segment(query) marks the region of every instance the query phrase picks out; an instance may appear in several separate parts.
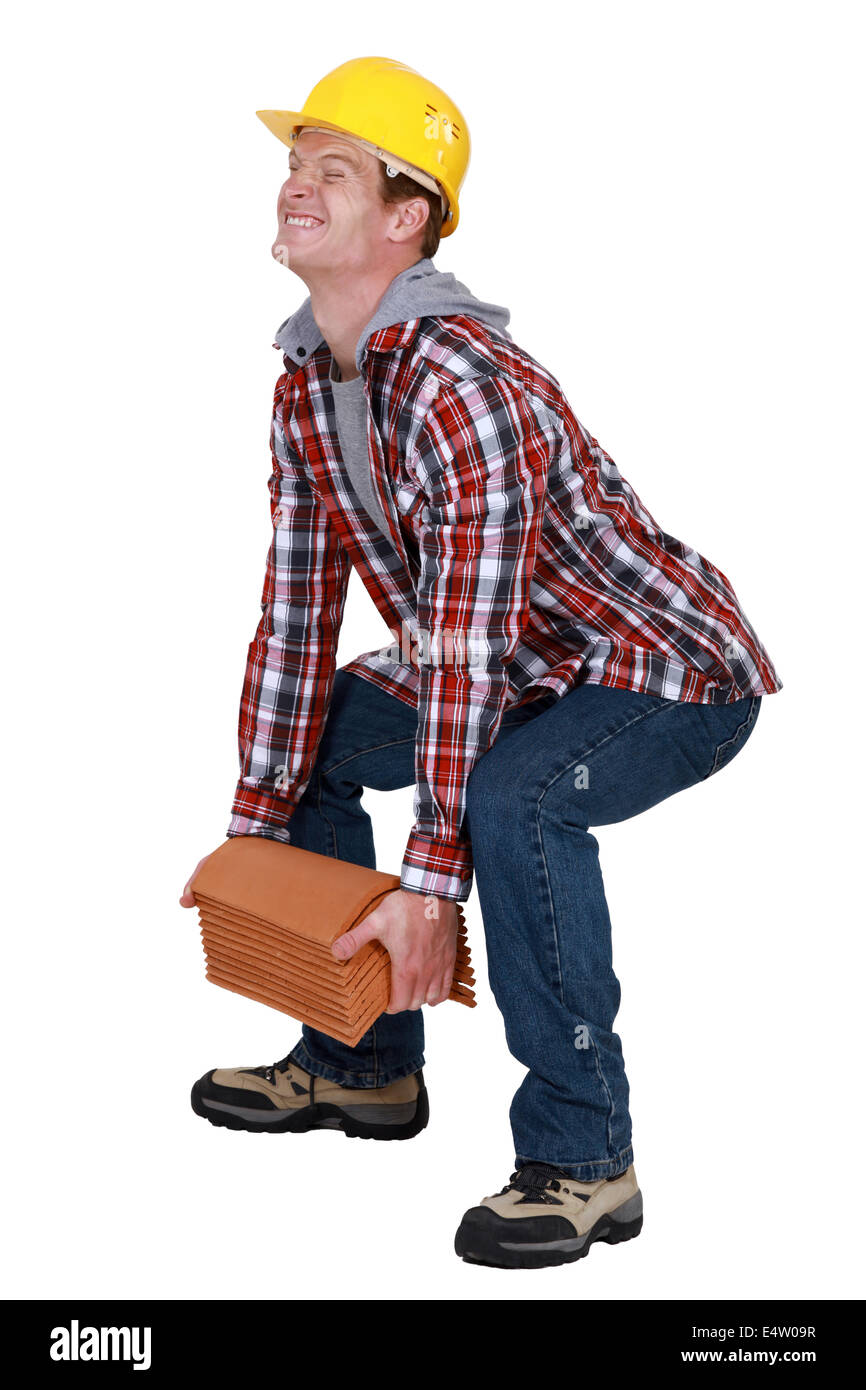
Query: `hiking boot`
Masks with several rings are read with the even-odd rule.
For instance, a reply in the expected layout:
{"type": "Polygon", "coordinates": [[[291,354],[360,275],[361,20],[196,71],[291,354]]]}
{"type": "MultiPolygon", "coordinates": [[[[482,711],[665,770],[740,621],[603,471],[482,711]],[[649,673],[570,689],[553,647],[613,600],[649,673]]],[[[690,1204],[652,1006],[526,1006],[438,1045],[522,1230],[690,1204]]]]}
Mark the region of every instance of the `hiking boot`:
{"type": "Polygon", "coordinates": [[[217,1126],[262,1133],[302,1133],[314,1129],[341,1129],[347,1136],[388,1140],[413,1138],[427,1125],[429,1114],[428,1099],[422,1071],[374,1089],[348,1088],[310,1074],[287,1057],[269,1066],[211,1070],[195,1083],[190,1094],[193,1111],[217,1126]]]}
{"type": "Polygon", "coordinates": [[[466,1212],[455,1237],[455,1252],[467,1262],[509,1268],[536,1268],[567,1263],[583,1257],[594,1242],[618,1243],[638,1235],[642,1226],[642,1197],[632,1166],[616,1177],[588,1183],[572,1179],[558,1167],[533,1161],[511,1175],[509,1185],[466,1212]]]}

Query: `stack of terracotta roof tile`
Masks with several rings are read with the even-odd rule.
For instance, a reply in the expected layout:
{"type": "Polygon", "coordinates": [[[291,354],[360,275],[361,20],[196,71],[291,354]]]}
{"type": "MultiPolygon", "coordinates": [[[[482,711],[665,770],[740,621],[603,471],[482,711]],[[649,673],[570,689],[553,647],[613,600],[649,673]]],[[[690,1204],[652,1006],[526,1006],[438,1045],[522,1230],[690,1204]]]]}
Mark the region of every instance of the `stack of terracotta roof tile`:
{"type": "MultiPolygon", "coordinates": [[[[390,958],[384,945],[375,939],[359,949],[349,961],[336,961],[330,949],[337,937],[362,921],[387,894],[400,887],[399,877],[260,837],[240,836],[228,839],[204,862],[191,887],[199,911],[207,978],[218,985],[273,1007],[353,1047],[388,1006],[390,991],[390,958]]],[[[459,926],[457,962],[450,998],[474,1007],[474,984],[462,907],[456,904],[459,926]]]]}

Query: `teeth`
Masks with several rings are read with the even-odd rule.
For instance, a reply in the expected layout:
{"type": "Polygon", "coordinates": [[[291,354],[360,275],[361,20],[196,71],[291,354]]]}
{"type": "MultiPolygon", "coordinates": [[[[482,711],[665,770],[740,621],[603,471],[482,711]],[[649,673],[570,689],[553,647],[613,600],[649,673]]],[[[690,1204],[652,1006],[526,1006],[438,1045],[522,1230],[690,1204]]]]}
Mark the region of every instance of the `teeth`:
{"type": "Polygon", "coordinates": [[[306,227],[312,227],[321,224],[321,220],[310,217],[295,216],[288,214],[285,219],[285,225],[294,225],[306,227]]]}

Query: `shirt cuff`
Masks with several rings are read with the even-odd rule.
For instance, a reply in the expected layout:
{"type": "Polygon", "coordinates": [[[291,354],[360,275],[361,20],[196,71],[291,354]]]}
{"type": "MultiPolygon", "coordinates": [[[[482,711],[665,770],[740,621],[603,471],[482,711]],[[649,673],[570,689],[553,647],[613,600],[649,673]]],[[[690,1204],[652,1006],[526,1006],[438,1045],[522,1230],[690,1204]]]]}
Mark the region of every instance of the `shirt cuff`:
{"type": "Polygon", "coordinates": [[[287,843],[291,842],[287,824],[295,804],[284,797],[275,797],[272,792],[264,792],[239,781],[235,794],[229,828],[227,832],[228,837],[259,834],[287,843]]]}
{"type": "Polygon", "coordinates": [[[471,893],[473,873],[471,846],[466,842],[446,841],[413,829],[409,837],[401,868],[401,888],[440,898],[462,902],[467,901],[471,893]]]}

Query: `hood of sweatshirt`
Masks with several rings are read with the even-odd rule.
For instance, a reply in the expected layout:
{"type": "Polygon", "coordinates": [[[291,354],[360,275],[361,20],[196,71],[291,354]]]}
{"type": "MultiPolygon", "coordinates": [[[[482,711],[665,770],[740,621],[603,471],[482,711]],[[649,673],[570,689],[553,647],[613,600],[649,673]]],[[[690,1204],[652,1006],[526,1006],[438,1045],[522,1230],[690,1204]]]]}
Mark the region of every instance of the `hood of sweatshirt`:
{"type": "MultiPolygon", "coordinates": [[[[511,314],[505,307],[480,300],[450,272],[440,272],[430,258],[423,258],[394,277],[381,298],[371,318],[362,331],[356,348],[355,363],[359,370],[365,344],[373,332],[393,325],[424,317],[440,317],[464,315],[481,320],[505,338],[512,339],[506,328],[511,314]]],[[[303,365],[324,341],[312,313],[310,296],[282,323],[276,333],[274,347],[280,347],[298,366],[303,365]]]]}

